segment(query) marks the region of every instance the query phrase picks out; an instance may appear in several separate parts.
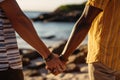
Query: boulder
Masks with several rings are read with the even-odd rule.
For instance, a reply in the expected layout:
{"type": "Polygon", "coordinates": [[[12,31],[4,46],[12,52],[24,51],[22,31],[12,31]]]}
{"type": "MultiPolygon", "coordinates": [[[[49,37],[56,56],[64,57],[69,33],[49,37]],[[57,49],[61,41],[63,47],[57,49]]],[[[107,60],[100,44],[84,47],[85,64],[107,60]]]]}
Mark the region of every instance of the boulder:
{"type": "Polygon", "coordinates": [[[51,39],[55,38],[55,35],[52,35],[48,36],[40,37],[43,39],[51,39]]]}
{"type": "Polygon", "coordinates": [[[67,64],[67,69],[63,72],[67,73],[78,72],[80,72],[80,67],[73,63],[71,64],[67,64]]]}
{"type": "Polygon", "coordinates": [[[41,14],[37,17],[32,19],[34,21],[41,21],[48,22],[52,21],[57,22],[76,22],[78,20],[82,13],[84,9],[86,3],[82,3],[82,4],[75,5],[77,4],[73,5],[64,5],[57,8],[54,12],[41,14]]]}
{"type": "Polygon", "coordinates": [[[23,58],[29,58],[31,60],[35,59],[39,57],[41,57],[41,56],[37,51],[30,49],[20,49],[20,54],[21,54],[23,58]]]}
{"type": "Polygon", "coordinates": [[[82,45],[76,49],[69,58],[67,63],[72,63],[79,64],[86,63],[86,59],[88,50],[87,49],[87,45],[82,45]]]}
{"type": "Polygon", "coordinates": [[[53,53],[60,55],[62,52],[65,46],[67,41],[65,41],[57,47],[52,50],[53,53]]]}
{"type": "Polygon", "coordinates": [[[35,63],[28,66],[27,68],[30,69],[35,70],[33,69],[37,70],[43,68],[45,68],[45,63],[43,62],[39,62],[39,64],[35,63]]]}
{"type": "Polygon", "coordinates": [[[23,66],[27,66],[31,64],[29,63],[31,63],[29,58],[22,58],[22,59],[23,66]]]}

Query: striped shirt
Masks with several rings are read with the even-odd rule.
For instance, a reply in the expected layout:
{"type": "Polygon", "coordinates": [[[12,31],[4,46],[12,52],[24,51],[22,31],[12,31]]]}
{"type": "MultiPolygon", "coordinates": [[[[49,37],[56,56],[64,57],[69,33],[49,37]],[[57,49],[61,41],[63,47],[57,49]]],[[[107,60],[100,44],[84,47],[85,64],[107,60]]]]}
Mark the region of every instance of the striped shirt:
{"type": "MultiPolygon", "coordinates": [[[[21,56],[20,56],[17,44],[15,33],[15,31],[12,26],[9,20],[6,16],[3,10],[0,8],[0,71],[7,70],[9,66],[10,67],[13,69],[22,69],[22,65],[21,56]]],[[[1,3],[2,0],[0,0],[1,3]]]]}
{"type": "Polygon", "coordinates": [[[89,37],[88,44],[88,51],[87,62],[90,63],[96,62],[100,62],[107,66],[113,70],[120,70],[120,13],[119,15],[120,11],[120,0],[88,0],[87,6],[88,5],[89,5],[99,8],[103,10],[94,20],[91,26],[88,37],[89,37]]]}

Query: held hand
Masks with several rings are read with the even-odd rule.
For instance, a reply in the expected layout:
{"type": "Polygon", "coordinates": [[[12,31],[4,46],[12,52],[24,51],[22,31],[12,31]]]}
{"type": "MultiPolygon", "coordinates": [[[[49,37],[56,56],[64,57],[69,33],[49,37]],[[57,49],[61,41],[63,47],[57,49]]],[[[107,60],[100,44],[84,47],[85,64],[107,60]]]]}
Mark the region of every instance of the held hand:
{"type": "Polygon", "coordinates": [[[64,71],[66,68],[65,64],[60,60],[58,55],[57,54],[53,54],[51,57],[51,60],[47,60],[46,63],[46,68],[48,71],[49,69],[51,73],[55,75],[56,75],[64,71]]]}

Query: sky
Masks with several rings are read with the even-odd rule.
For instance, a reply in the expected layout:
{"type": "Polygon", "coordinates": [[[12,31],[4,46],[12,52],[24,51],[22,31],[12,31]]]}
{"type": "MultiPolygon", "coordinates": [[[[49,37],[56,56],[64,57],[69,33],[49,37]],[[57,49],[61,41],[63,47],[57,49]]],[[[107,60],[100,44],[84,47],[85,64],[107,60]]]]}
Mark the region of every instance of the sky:
{"type": "Polygon", "coordinates": [[[57,8],[62,5],[69,4],[80,4],[85,1],[87,0],[17,0],[18,3],[22,10],[27,11],[42,11],[49,12],[53,11],[57,8]]]}

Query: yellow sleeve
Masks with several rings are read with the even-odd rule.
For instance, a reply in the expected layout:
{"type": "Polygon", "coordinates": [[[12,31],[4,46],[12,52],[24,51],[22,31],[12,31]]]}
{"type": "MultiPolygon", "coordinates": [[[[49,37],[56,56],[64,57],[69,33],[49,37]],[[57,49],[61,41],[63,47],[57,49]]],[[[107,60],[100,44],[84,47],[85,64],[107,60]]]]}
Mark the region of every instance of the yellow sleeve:
{"type": "Polygon", "coordinates": [[[87,5],[90,5],[101,9],[104,10],[107,5],[109,1],[110,0],[88,0],[87,5]]]}

